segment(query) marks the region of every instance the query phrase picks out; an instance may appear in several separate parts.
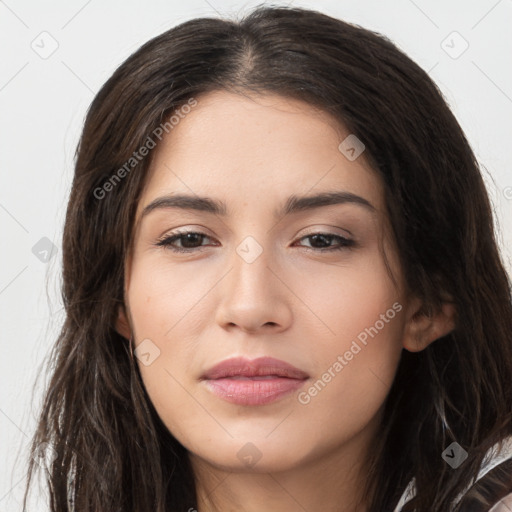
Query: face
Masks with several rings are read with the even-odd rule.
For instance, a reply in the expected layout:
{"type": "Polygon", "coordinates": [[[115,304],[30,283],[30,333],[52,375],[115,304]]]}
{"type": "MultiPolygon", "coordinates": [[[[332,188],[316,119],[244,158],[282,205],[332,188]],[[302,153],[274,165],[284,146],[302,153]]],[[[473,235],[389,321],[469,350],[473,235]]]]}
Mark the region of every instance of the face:
{"type": "Polygon", "coordinates": [[[226,469],[273,471],[296,467],[335,453],[368,431],[375,435],[384,402],[395,375],[403,343],[405,301],[397,255],[386,225],[383,186],[377,174],[369,167],[351,138],[338,148],[350,134],[329,115],[301,102],[271,95],[252,97],[215,91],[196,99],[198,104],[177,122],[156,148],[147,182],[138,206],[132,251],[126,266],[126,312],[144,385],[162,421],[195,459],[226,469]],[[204,379],[211,368],[225,360],[239,357],[250,360],[246,365],[231,366],[232,377],[204,379]],[[293,366],[301,373],[289,373],[276,363],[257,365],[253,359],[271,357],[293,366]],[[329,193],[330,201],[289,201],[329,193]],[[383,250],[398,282],[396,287],[386,268],[383,250]],[[187,194],[192,200],[172,203],[167,198],[187,194]],[[207,207],[197,199],[210,198],[207,207]]]}

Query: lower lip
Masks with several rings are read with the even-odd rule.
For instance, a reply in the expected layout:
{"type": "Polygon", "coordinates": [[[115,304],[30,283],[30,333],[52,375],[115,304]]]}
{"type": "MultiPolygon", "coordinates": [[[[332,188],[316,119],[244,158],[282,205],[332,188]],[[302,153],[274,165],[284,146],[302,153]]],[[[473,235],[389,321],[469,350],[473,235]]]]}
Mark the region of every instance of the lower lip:
{"type": "Polygon", "coordinates": [[[223,378],[205,381],[209,390],[221,398],[231,403],[242,405],[262,405],[271,403],[301,387],[304,383],[306,379],[297,379],[276,377],[269,379],[243,379],[223,378]]]}

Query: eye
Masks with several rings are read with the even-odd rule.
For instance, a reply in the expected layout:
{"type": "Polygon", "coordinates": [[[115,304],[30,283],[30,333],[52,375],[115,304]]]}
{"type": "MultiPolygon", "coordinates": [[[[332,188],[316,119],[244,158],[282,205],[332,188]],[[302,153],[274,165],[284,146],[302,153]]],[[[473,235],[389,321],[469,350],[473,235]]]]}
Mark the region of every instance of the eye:
{"type": "Polygon", "coordinates": [[[198,248],[196,244],[201,242],[204,238],[210,238],[205,234],[200,232],[190,231],[183,231],[168,235],[159,240],[155,245],[164,247],[176,252],[181,252],[188,253],[194,251],[198,248]],[[182,247],[177,247],[173,244],[178,241],[182,242],[182,247]]]}
{"type": "MultiPolygon", "coordinates": [[[[201,242],[209,238],[206,234],[200,232],[190,231],[184,231],[166,235],[158,241],[155,245],[167,248],[174,252],[188,253],[200,251],[203,246],[201,242]],[[176,246],[175,242],[180,242],[182,246],[176,246]]],[[[349,248],[356,245],[353,240],[337,235],[329,233],[313,233],[300,238],[299,240],[309,239],[313,246],[302,246],[303,248],[317,252],[322,252],[337,251],[349,248]],[[325,245],[330,243],[334,240],[338,240],[338,244],[332,247],[325,245]],[[322,247],[314,247],[318,244],[322,247]]]]}
{"type": "Polygon", "coordinates": [[[316,252],[324,252],[337,251],[347,249],[355,246],[354,240],[349,239],[342,236],[328,233],[314,233],[303,237],[299,240],[309,239],[313,247],[304,247],[308,250],[312,250],[316,252]],[[324,244],[328,244],[334,240],[338,240],[338,244],[334,246],[327,246],[324,244]],[[318,244],[322,247],[314,247],[318,244]]]}

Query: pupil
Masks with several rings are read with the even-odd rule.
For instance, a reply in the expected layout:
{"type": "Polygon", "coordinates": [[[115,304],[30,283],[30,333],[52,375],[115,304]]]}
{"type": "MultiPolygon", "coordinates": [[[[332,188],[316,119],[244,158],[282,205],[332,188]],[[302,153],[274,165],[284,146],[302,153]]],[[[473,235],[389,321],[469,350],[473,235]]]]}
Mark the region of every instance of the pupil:
{"type": "MultiPolygon", "coordinates": [[[[327,246],[330,239],[330,234],[329,236],[323,235],[319,234],[321,235],[313,235],[312,238],[312,242],[319,239],[323,240],[326,244],[327,246]]],[[[314,246],[314,243],[313,244],[314,246]]]]}
{"type": "Polygon", "coordinates": [[[186,246],[184,247],[190,247],[186,244],[191,243],[192,243],[192,247],[194,244],[194,237],[199,237],[203,236],[198,234],[192,233],[188,233],[187,235],[186,233],[184,240],[182,238],[182,245],[186,246]]]}

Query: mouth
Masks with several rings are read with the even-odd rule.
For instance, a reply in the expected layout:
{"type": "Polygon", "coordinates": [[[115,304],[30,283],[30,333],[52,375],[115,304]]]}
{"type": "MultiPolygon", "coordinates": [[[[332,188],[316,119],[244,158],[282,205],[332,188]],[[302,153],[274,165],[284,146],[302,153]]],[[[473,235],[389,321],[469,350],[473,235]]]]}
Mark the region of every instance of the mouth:
{"type": "Polygon", "coordinates": [[[304,382],[310,377],[307,373],[283,361],[267,357],[263,357],[251,361],[245,358],[234,358],[226,360],[213,367],[203,374],[200,379],[213,394],[228,402],[240,405],[264,405],[274,402],[304,385],[304,382]]]}

